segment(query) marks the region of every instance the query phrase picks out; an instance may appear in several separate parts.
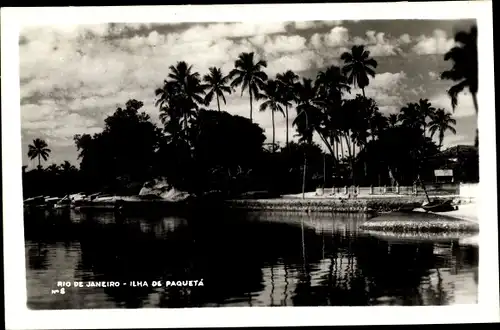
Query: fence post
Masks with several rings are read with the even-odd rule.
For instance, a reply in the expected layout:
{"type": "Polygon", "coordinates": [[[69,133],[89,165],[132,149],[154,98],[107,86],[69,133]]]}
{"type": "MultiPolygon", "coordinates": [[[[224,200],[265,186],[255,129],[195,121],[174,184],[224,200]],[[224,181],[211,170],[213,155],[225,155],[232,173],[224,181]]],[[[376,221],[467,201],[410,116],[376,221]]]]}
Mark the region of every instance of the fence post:
{"type": "Polygon", "coordinates": [[[396,185],[396,194],[399,194],[400,192],[400,188],[398,182],[396,185]]]}
{"type": "Polygon", "coordinates": [[[370,185],[370,195],[373,195],[374,194],[374,190],[373,185],[370,185]]]}
{"type": "Polygon", "coordinates": [[[344,194],[346,194],[347,196],[348,191],[348,187],[346,186],[344,186],[344,194]]]}
{"type": "Polygon", "coordinates": [[[383,189],[383,194],[386,194],[387,190],[387,188],[384,184],[383,189]]]}
{"type": "Polygon", "coordinates": [[[416,195],[417,195],[417,188],[416,184],[413,184],[413,194],[416,195]]]}

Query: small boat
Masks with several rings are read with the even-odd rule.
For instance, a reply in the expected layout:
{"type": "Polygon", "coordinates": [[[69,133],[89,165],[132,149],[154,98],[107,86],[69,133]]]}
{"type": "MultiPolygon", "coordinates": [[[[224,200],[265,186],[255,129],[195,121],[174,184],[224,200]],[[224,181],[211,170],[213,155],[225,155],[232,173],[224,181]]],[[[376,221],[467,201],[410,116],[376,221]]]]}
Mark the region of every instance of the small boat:
{"type": "Polygon", "coordinates": [[[455,210],[455,205],[454,207],[452,198],[447,200],[435,200],[425,203],[423,203],[421,207],[427,212],[446,212],[455,210]]]}
{"type": "Polygon", "coordinates": [[[58,202],[54,204],[53,208],[56,209],[67,209],[71,207],[71,201],[68,194],[61,199],[57,201],[58,202]]]}

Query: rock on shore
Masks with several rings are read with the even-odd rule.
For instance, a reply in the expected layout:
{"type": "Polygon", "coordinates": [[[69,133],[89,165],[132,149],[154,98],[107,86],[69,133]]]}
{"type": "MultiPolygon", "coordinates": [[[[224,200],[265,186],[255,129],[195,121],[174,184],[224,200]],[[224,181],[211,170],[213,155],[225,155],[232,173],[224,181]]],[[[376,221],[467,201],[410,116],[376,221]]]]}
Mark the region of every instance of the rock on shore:
{"type": "Polygon", "coordinates": [[[157,196],[165,200],[175,202],[184,201],[191,197],[191,194],[177,189],[168,183],[165,178],[160,178],[145,183],[139,193],[139,196],[150,196],[152,195],[157,196]]]}

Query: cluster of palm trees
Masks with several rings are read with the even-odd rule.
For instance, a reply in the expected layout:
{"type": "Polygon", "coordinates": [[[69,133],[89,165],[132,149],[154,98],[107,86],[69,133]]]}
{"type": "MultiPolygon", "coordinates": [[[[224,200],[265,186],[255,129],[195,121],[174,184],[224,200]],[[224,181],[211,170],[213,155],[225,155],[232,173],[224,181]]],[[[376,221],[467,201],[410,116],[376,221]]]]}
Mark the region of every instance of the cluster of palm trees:
{"type": "Polygon", "coordinates": [[[68,161],[66,159],[64,162],[59,165],[55,164],[51,164],[51,165],[47,167],[47,171],[48,171],[54,174],[67,173],[73,173],[78,171],[78,169],[68,161]]]}
{"type": "Polygon", "coordinates": [[[165,126],[165,131],[172,137],[186,136],[191,121],[202,106],[209,106],[215,96],[218,110],[221,110],[220,99],[226,104],[226,95],[233,93],[240,86],[242,96],[246,91],[249,96],[250,120],[253,120],[253,101],[261,100],[259,111],[270,111],[272,123],[272,152],[277,150],[275,138],[275,112],[279,113],[286,118],[286,146],[289,142],[289,110],[294,106],[297,113],[292,125],[296,128],[300,142],[311,144],[315,133],[320,138],[337,164],[347,160],[354,166],[354,158],[361,151],[385,129],[399,125],[421,129],[425,137],[428,132],[431,138],[437,133],[440,147],[447,130],[456,133],[454,126],[456,122],[450,113],[443,109],[436,109],[424,98],[415,103],[409,103],[397,114],[392,114],[387,117],[381,113],[375,101],[366,97],[365,90],[369,85],[371,77],[376,76],[377,61],[370,56],[370,52],[362,45],[354,45],[350,51],[342,54],[343,68],[333,65],[318,73],[315,79],[301,78],[291,70],[278,74],[272,79],[264,71],[268,63],[262,59],[258,59],[254,53],[241,53],[234,63],[234,68],[226,76],[219,68],[211,67],[209,73],[203,77],[185,62],[179,62],[174,66],[170,66],[170,73],[162,88],[156,89],[157,103],[160,109],[160,118],[165,126]],[[358,94],[353,98],[346,98],[354,86],[361,89],[362,94],[358,94]],[[344,155],[345,147],[348,155],[344,155]]]}
{"type": "MultiPolygon", "coordinates": [[[[454,126],[456,122],[445,109],[435,109],[426,98],[406,105],[396,114],[385,115],[381,113],[375,101],[365,96],[365,90],[370,86],[370,79],[376,76],[377,62],[363,45],[356,45],[341,55],[342,67],[333,65],[317,73],[315,79],[301,78],[291,70],[269,77],[266,73],[267,61],[257,58],[256,53],[241,53],[234,63],[234,68],[227,75],[219,68],[211,67],[206,75],[202,76],[184,61],[169,67],[170,72],[162,87],[156,90],[157,101],[164,130],[171,143],[189,143],[193,122],[202,107],[208,107],[215,99],[218,111],[221,111],[221,101],[226,105],[226,96],[240,89],[241,95],[249,93],[249,117],[252,122],[254,101],[261,101],[259,111],[270,111],[272,123],[272,153],[278,150],[275,137],[275,112],[284,115],[286,122],[286,146],[289,146],[289,110],[295,108],[297,114],[292,123],[296,130],[300,143],[312,144],[314,134],[319,137],[337,165],[347,165],[354,174],[355,157],[368,146],[370,141],[377,140],[383,131],[398,126],[420,129],[424,138],[437,138],[441,148],[446,130],[456,134],[454,126]],[[351,95],[352,88],[360,88],[361,94],[351,95]]],[[[478,88],[477,63],[477,28],[473,27],[470,32],[458,32],[455,37],[456,44],[443,58],[454,62],[452,68],[442,73],[441,78],[457,81],[449,90],[452,109],[456,107],[459,93],[467,87],[471,92],[477,113],[476,95],[478,88]]],[[[44,140],[35,139],[29,147],[28,155],[30,159],[38,158],[38,166],[49,157],[51,151],[44,140]]]]}

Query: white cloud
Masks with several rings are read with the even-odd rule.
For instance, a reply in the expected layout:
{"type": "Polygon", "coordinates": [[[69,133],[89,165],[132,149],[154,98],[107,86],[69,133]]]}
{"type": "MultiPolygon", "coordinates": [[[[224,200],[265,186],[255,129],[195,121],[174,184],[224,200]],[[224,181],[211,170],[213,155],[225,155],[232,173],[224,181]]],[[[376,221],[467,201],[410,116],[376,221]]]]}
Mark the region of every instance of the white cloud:
{"type": "Polygon", "coordinates": [[[376,74],[374,78],[370,81],[370,86],[377,89],[381,89],[389,91],[396,89],[401,83],[403,79],[407,78],[406,74],[403,70],[399,72],[395,73],[388,72],[376,74]]]}
{"type": "Polygon", "coordinates": [[[350,38],[348,29],[341,26],[335,26],[330,32],[322,34],[316,33],[312,35],[309,41],[309,45],[315,49],[322,50],[326,49],[337,57],[339,57],[341,53],[354,45],[365,45],[367,50],[371,52],[371,56],[390,56],[402,53],[400,46],[405,43],[409,37],[408,35],[403,35],[398,39],[388,37],[384,32],[378,32],[370,30],[366,31],[365,37],[355,36],[350,38]]]}
{"type": "Polygon", "coordinates": [[[389,105],[382,105],[384,106],[379,106],[379,111],[385,115],[387,116],[387,115],[391,114],[395,114],[399,113],[400,109],[400,107],[399,106],[389,105]]]}
{"type": "Polygon", "coordinates": [[[100,130],[97,126],[97,122],[95,119],[86,117],[76,113],[69,113],[63,109],[61,105],[51,101],[43,101],[42,104],[26,104],[21,107],[22,124],[21,126],[24,131],[29,132],[33,135],[41,136],[44,138],[51,138],[58,146],[73,145],[73,135],[83,133],[94,133],[100,130]]]}
{"type": "Polygon", "coordinates": [[[443,54],[453,47],[454,43],[453,38],[448,38],[445,31],[436,29],[430,37],[423,35],[417,38],[418,42],[413,48],[414,52],[420,55],[443,54]]]}
{"type": "Polygon", "coordinates": [[[332,28],[330,32],[324,36],[324,41],[326,46],[329,47],[341,47],[346,45],[349,39],[349,33],[347,28],[341,26],[337,26],[333,28],[332,28]]]}
{"type": "Polygon", "coordinates": [[[317,49],[321,49],[327,47],[329,48],[342,47],[346,46],[349,40],[349,34],[348,29],[342,26],[336,26],[327,33],[322,34],[318,33],[313,34],[310,39],[309,43],[313,48],[317,49]]]}
{"type": "Polygon", "coordinates": [[[310,29],[319,28],[327,26],[332,26],[341,25],[343,21],[339,20],[331,20],[329,21],[298,21],[294,22],[294,25],[295,29],[300,30],[310,29]]]}
{"type": "Polygon", "coordinates": [[[357,40],[357,44],[364,44],[367,46],[367,50],[371,52],[371,56],[385,56],[396,55],[402,51],[399,47],[399,39],[393,39],[387,38],[384,32],[366,31],[366,39],[357,40]]]}
{"type": "MultiPolygon", "coordinates": [[[[452,147],[458,145],[472,145],[474,142],[474,137],[468,137],[464,135],[460,135],[460,134],[455,135],[447,131],[444,136],[442,149],[444,150],[444,149],[452,147]]],[[[437,138],[435,135],[434,140],[438,143],[437,138]]]]}
{"type": "Polygon", "coordinates": [[[315,52],[311,51],[304,51],[300,53],[283,55],[269,62],[267,69],[268,75],[273,76],[279,73],[284,72],[287,70],[291,70],[295,72],[301,72],[310,69],[315,62],[317,56],[315,52]]]}
{"type": "MultiPolygon", "coordinates": [[[[400,92],[402,86],[404,86],[404,82],[407,78],[406,73],[402,71],[395,73],[387,72],[378,74],[370,80],[370,84],[365,89],[365,93],[366,97],[373,98],[376,102],[382,112],[387,113],[394,113],[403,103],[403,98],[400,92]]],[[[345,94],[345,98],[353,98],[358,94],[362,94],[362,90],[358,88],[352,88],[350,94],[345,94]]]]}
{"type": "Polygon", "coordinates": [[[172,38],[181,43],[188,43],[198,41],[213,41],[222,38],[234,38],[251,37],[257,35],[263,35],[286,32],[285,28],[286,24],[283,22],[269,22],[265,23],[259,22],[251,23],[253,22],[243,22],[241,23],[220,23],[204,25],[195,25],[182,32],[172,34],[172,38]]]}
{"type": "Polygon", "coordinates": [[[407,44],[411,43],[411,39],[410,35],[406,33],[406,34],[401,35],[399,39],[399,41],[403,44],[407,44]]]}
{"type": "Polygon", "coordinates": [[[430,71],[428,74],[431,79],[434,80],[438,80],[439,78],[439,77],[438,73],[434,72],[435,71],[430,71]]]}
{"type": "Polygon", "coordinates": [[[27,104],[21,105],[21,122],[24,128],[33,128],[32,122],[34,123],[45,120],[51,120],[57,116],[60,112],[64,111],[61,106],[52,100],[44,100],[39,104],[27,104]]]}
{"type": "Polygon", "coordinates": [[[306,29],[310,29],[314,28],[318,26],[318,22],[316,21],[295,21],[294,24],[295,29],[302,30],[306,29]]]}
{"type": "Polygon", "coordinates": [[[270,54],[272,55],[282,53],[303,51],[306,47],[306,40],[304,37],[296,35],[290,36],[279,35],[274,37],[267,37],[265,41],[262,45],[263,50],[266,54],[270,54]]]}

